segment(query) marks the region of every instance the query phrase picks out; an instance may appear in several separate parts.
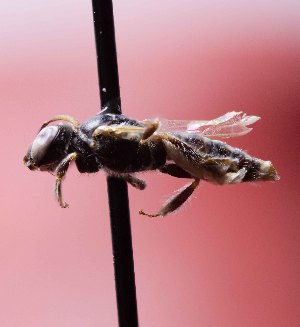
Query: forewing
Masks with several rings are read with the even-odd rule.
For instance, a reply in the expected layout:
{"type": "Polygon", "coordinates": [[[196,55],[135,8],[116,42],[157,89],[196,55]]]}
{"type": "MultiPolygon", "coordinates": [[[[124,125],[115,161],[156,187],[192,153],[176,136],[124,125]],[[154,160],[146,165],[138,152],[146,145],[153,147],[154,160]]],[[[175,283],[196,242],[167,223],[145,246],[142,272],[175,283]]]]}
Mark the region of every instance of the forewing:
{"type": "MultiPolygon", "coordinates": [[[[226,138],[242,136],[250,132],[253,128],[247,127],[260,119],[260,117],[254,116],[247,116],[245,113],[232,111],[227,113],[224,115],[215,119],[207,121],[203,120],[194,121],[184,120],[159,120],[159,127],[157,131],[162,133],[171,132],[186,132],[201,135],[212,139],[219,138],[226,138]]],[[[149,126],[157,120],[153,119],[139,121],[141,126],[135,126],[124,124],[105,126],[101,126],[94,131],[94,136],[107,133],[123,138],[129,138],[138,139],[142,137],[149,126]]]]}
{"type": "Polygon", "coordinates": [[[183,131],[201,135],[212,139],[217,138],[225,138],[241,136],[248,133],[253,129],[247,126],[254,123],[260,119],[260,117],[254,116],[248,116],[240,112],[233,112],[226,113],[226,114],[218,118],[208,121],[197,121],[175,120],[162,120],[159,129],[160,132],[166,132],[183,131]]]}

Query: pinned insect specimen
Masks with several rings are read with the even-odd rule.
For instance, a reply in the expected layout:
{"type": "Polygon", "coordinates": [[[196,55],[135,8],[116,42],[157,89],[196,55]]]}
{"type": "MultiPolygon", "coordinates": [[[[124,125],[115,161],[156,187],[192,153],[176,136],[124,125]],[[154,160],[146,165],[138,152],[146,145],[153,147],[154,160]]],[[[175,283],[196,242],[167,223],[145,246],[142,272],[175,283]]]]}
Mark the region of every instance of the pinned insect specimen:
{"type": "Polygon", "coordinates": [[[146,186],[145,182],[134,175],[139,172],[154,170],[179,178],[188,178],[193,180],[190,184],[182,189],[174,196],[155,214],[147,214],[141,209],[139,213],[150,217],[163,216],[178,209],[192,194],[202,180],[216,184],[237,184],[241,182],[262,181],[275,181],[279,178],[275,169],[270,161],[265,161],[251,156],[239,149],[230,146],[216,139],[240,136],[248,133],[253,129],[248,127],[261,118],[254,116],[248,116],[240,112],[230,112],[216,119],[208,121],[183,121],[154,119],[139,121],[117,114],[106,114],[102,112],[80,125],[77,120],[67,115],[59,115],[44,123],[24,158],[24,164],[31,170],[49,171],[55,175],[55,195],[61,207],[65,208],[69,205],[62,200],[61,184],[71,162],[75,161],[78,170],[82,173],[96,172],[102,169],[109,175],[121,178],[138,189],[143,190],[146,186]],[[49,124],[56,121],[62,122],[53,126],[49,124]]]}

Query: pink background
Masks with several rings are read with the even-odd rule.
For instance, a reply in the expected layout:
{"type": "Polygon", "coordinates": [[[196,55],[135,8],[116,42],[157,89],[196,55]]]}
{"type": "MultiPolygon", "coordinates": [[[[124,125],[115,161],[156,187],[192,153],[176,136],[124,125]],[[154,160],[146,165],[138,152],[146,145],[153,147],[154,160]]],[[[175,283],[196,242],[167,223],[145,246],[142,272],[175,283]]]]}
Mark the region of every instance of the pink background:
{"type": "MultiPolygon", "coordinates": [[[[172,119],[211,119],[232,110],[242,110],[262,117],[251,134],[230,142],[256,156],[273,161],[281,177],[280,182],[219,187],[202,183],[191,202],[176,214],[163,219],[151,220],[138,215],[139,208],[154,212],[172,192],[187,182],[152,172],[143,174],[149,188],[142,192],[129,188],[140,326],[144,327],[195,326],[208,327],[296,327],[300,325],[300,236],[299,199],[300,16],[300,2],[295,0],[281,1],[119,1],[114,0],[118,54],[123,112],[135,118],[162,117],[172,119]]],[[[48,1],[27,0],[17,3],[6,0],[1,3],[0,35],[1,43],[0,103],[2,116],[1,149],[0,290],[0,325],[4,327],[117,326],[117,319],[105,177],[102,173],[86,176],[71,168],[64,186],[65,199],[71,204],[68,210],[60,209],[53,197],[54,178],[50,174],[29,172],[22,164],[22,159],[42,122],[56,114],[67,113],[83,120],[99,111],[99,104],[91,2],[78,0],[48,1]]]]}

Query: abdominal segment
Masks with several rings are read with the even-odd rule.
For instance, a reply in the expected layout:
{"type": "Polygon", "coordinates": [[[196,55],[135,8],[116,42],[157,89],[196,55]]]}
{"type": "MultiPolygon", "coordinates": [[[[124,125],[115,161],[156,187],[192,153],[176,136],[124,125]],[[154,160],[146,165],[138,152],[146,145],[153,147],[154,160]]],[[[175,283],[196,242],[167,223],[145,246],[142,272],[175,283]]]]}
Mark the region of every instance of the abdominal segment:
{"type": "Polygon", "coordinates": [[[251,156],[239,149],[230,146],[224,142],[209,139],[196,134],[184,133],[170,133],[161,135],[166,149],[168,159],[173,161],[179,166],[193,176],[216,184],[234,184],[249,181],[262,181],[277,180],[278,178],[276,171],[270,161],[265,161],[251,156]]]}

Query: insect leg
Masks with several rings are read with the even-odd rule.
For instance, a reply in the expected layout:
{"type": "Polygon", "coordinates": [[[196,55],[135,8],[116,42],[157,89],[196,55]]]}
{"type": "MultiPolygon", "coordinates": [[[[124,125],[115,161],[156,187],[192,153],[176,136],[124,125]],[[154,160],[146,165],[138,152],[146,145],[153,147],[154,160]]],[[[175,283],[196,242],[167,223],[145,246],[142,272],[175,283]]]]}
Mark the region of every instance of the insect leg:
{"type": "Polygon", "coordinates": [[[71,162],[77,158],[78,155],[75,151],[74,153],[68,154],[58,165],[55,171],[56,180],[55,187],[55,196],[59,203],[62,208],[67,208],[68,204],[62,200],[62,196],[61,185],[63,179],[66,173],[71,162]]]}
{"type": "Polygon", "coordinates": [[[183,189],[179,190],[179,193],[169,199],[165,205],[155,214],[148,214],[141,210],[138,212],[142,215],[145,215],[149,217],[153,217],[164,216],[171,212],[172,212],[179,208],[192,194],[199,184],[200,180],[199,179],[195,179],[192,183],[184,187],[183,189]]]}
{"type": "Polygon", "coordinates": [[[146,182],[132,175],[126,174],[127,175],[122,175],[122,177],[126,182],[130,184],[134,187],[140,190],[144,190],[146,187],[146,182]]]}
{"type": "Polygon", "coordinates": [[[163,166],[164,167],[159,168],[159,171],[163,173],[168,174],[174,177],[181,178],[193,178],[193,176],[189,173],[184,170],[177,165],[173,163],[168,163],[163,166]]]}
{"type": "Polygon", "coordinates": [[[232,158],[228,157],[213,157],[211,156],[185,141],[181,140],[179,137],[166,133],[159,133],[158,135],[163,142],[167,155],[167,159],[174,161],[175,164],[185,171],[189,173],[194,177],[202,179],[205,179],[210,176],[222,176],[228,171],[229,167],[236,168],[236,160],[232,158]]]}
{"type": "Polygon", "coordinates": [[[55,116],[51,119],[43,123],[43,124],[40,129],[41,130],[45,127],[52,122],[61,120],[62,121],[66,121],[72,124],[73,128],[76,130],[77,130],[80,124],[79,123],[76,119],[71,116],[67,115],[58,115],[56,116],[55,116]]]}

